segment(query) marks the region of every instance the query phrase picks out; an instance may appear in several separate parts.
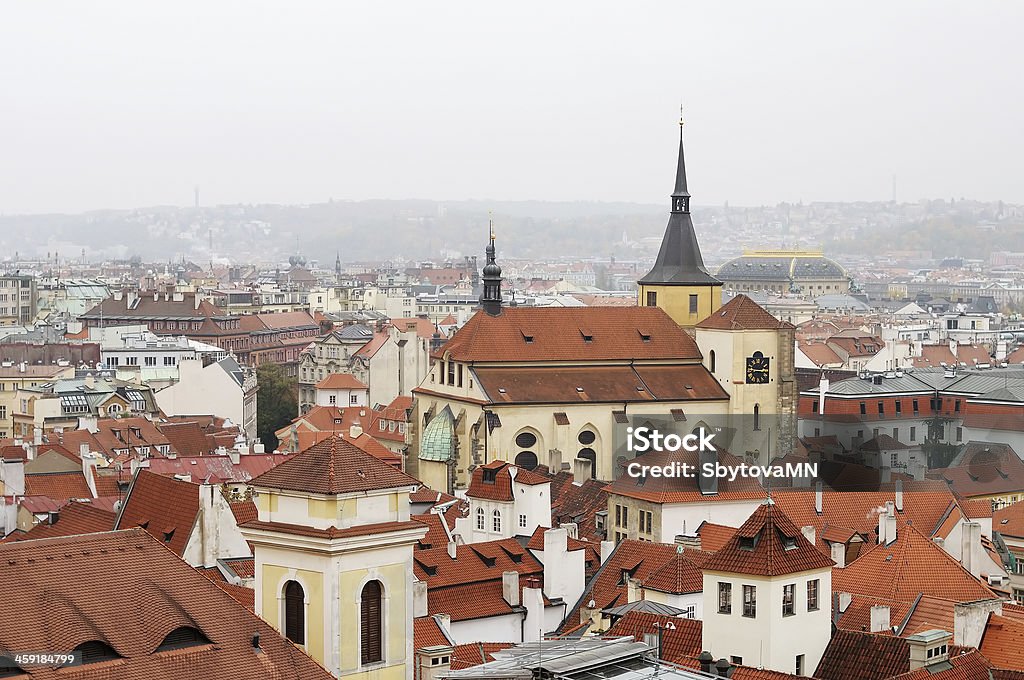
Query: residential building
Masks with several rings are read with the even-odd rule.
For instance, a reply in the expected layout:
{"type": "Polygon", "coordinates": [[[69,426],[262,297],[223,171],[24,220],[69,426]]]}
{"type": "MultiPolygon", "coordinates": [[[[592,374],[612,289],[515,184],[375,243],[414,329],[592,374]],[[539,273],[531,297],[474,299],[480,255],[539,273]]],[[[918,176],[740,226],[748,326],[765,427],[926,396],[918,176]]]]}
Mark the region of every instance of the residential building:
{"type": "Polygon", "coordinates": [[[36,279],[31,275],[15,273],[0,275],[0,326],[29,326],[35,321],[38,311],[38,296],[36,279]]]}
{"type": "MultiPolygon", "coordinates": [[[[67,362],[51,365],[33,365],[23,361],[16,364],[10,361],[3,361],[0,365],[0,439],[15,437],[14,414],[20,411],[20,402],[19,393],[62,379],[75,377],[75,367],[67,362]]],[[[27,433],[31,438],[31,430],[27,433]]]]}
{"type": "Polygon", "coordinates": [[[166,416],[181,416],[210,414],[229,419],[240,427],[247,441],[254,442],[257,437],[257,396],[258,388],[256,370],[239,365],[235,358],[227,357],[209,364],[199,359],[187,359],[177,364],[177,377],[170,385],[153,393],[157,404],[166,416]]]}

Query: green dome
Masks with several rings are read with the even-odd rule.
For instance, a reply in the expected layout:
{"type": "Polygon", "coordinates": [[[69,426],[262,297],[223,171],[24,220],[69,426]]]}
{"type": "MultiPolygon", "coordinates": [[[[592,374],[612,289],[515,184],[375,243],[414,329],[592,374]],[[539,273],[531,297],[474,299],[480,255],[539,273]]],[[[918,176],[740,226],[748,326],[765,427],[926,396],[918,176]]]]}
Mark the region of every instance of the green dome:
{"type": "Polygon", "coordinates": [[[447,462],[453,459],[455,450],[455,436],[454,427],[455,419],[449,406],[445,406],[442,410],[433,417],[424,429],[421,438],[419,454],[419,459],[432,461],[447,462]]]}

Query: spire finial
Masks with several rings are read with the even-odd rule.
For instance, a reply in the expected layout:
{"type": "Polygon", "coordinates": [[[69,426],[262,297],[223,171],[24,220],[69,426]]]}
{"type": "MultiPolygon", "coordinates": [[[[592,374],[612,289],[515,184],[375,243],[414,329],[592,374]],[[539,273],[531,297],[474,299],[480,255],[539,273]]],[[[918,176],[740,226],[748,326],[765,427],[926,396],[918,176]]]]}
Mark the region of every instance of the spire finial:
{"type": "Polygon", "coordinates": [[[683,108],[683,104],[681,102],[680,107],[680,111],[679,124],[680,128],[682,128],[684,124],[683,108]]]}
{"type": "Polygon", "coordinates": [[[493,210],[488,210],[489,222],[489,237],[491,242],[495,241],[495,236],[493,214],[493,210]]]}

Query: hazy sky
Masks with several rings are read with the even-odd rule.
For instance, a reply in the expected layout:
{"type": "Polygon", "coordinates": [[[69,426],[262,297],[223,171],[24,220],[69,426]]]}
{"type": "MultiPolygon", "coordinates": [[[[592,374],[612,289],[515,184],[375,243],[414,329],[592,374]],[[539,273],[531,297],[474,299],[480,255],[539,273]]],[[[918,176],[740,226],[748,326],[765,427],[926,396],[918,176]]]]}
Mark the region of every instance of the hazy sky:
{"type": "Polygon", "coordinates": [[[279,2],[3,2],[0,16],[0,213],[51,212],[192,202],[194,185],[200,185],[202,203],[269,202],[299,203],[374,198],[591,200],[665,202],[672,185],[679,102],[685,102],[688,173],[695,204],[755,205],[798,200],[880,200],[890,198],[895,173],[899,200],[959,196],[1024,202],[1021,70],[1024,66],[1022,2],[636,2],[279,2]]]}

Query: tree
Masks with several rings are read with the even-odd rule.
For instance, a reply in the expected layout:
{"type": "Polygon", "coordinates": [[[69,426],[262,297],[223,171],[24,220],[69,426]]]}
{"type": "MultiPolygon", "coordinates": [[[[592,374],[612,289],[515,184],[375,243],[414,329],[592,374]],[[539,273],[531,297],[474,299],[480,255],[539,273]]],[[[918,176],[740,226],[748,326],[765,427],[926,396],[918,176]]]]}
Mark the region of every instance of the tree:
{"type": "Polygon", "coordinates": [[[296,395],[297,386],[295,381],[287,376],[283,368],[277,364],[268,363],[258,366],[256,370],[259,389],[257,413],[257,434],[267,451],[274,451],[280,443],[274,433],[291,422],[298,410],[296,395]]]}

